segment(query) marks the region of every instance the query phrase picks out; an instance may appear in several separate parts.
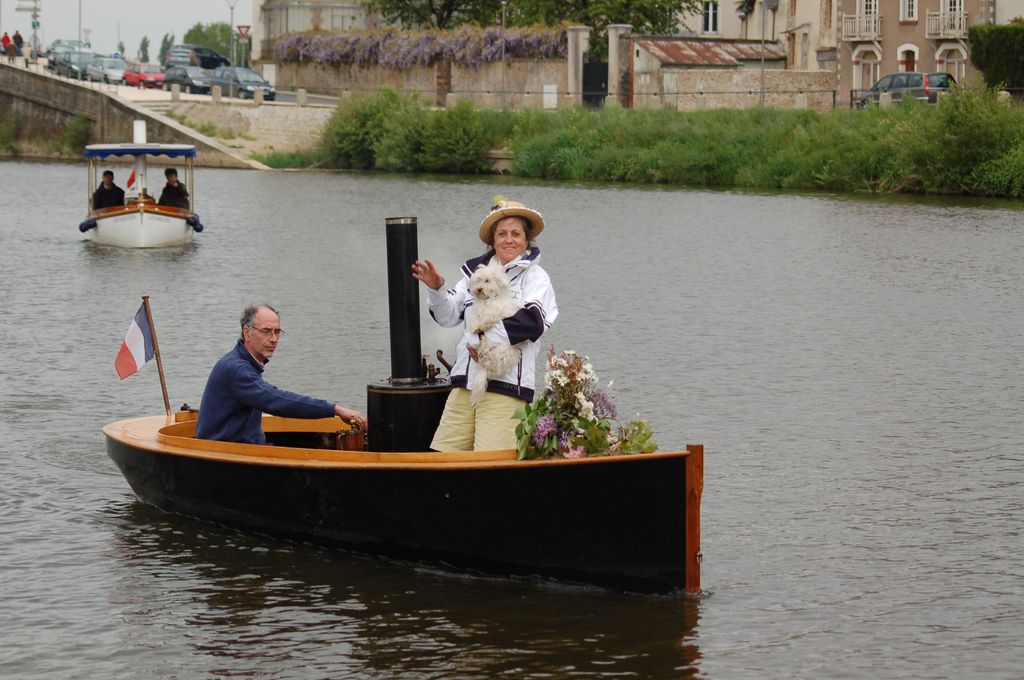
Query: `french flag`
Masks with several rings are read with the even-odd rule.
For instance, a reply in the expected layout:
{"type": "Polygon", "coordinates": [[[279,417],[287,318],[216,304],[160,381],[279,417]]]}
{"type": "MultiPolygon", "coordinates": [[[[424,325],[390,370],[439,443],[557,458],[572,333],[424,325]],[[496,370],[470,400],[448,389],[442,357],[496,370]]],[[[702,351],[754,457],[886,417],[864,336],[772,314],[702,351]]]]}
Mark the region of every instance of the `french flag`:
{"type": "Polygon", "coordinates": [[[150,322],[145,303],[143,303],[135,315],[115,360],[115,369],[121,380],[126,378],[135,373],[146,363],[155,358],[155,348],[151,331],[150,322]]]}

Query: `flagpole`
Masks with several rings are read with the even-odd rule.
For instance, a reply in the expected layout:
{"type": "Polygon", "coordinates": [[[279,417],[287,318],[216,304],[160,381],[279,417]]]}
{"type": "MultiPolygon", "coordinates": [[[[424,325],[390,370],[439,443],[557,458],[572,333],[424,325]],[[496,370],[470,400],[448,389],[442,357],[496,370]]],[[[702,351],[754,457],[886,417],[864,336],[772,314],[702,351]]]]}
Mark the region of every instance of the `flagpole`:
{"type": "Polygon", "coordinates": [[[154,347],[154,352],[157,363],[158,370],[166,413],[168,417],[172,416],[163,368],[161,355],[160,351],[149,301],[149,295],[143,295],[142,297],[146,312],[154,347]]]}

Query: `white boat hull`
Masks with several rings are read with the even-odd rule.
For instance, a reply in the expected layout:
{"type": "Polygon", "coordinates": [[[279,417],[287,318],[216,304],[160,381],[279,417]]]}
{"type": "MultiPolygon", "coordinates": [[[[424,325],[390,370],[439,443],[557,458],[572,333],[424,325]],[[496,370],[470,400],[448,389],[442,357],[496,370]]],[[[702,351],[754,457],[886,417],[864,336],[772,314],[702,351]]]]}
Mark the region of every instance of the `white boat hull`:
{"type": "Polygon", "coordinates": [[[174,246],[189,243],[193,237],[193,228],[186,223],[186,217],[139,211],[133,211],[115,215],[94,217],[97,226],[86,232],[88,238],[99,244],[130,248],[153,248],[174,246]]]}
{"type": "Polygon", "coordinates": [[[88,160],[88,212],[85,220],[79,224],[79,230],[95,243],[126,248],[156,248],[178,246],[191,242],[194,232],[203,232],[203,226],[194,212],[192,195],[183,194],[184,201],[173,201],[181,205],[160,205],[147,190],[147,157],[166,157],[172,163],[184,162],[187,186],[194,188],[193,163],[196,152],[194,145],[182,144],[148,143],[146,139],[145,121],[138,120],[133,123],[133,142],[117,144],[93,144],[85,146],[85,156],[88,160]],[[107,164],[110,158],[131,158],[135,163],[126,183],[130,187],[135,186],[136,195],[125,198],[123,190],[96,198],[100,166],[107,164]],[[106,207],[96,208],[96,202],[106,207]]]}

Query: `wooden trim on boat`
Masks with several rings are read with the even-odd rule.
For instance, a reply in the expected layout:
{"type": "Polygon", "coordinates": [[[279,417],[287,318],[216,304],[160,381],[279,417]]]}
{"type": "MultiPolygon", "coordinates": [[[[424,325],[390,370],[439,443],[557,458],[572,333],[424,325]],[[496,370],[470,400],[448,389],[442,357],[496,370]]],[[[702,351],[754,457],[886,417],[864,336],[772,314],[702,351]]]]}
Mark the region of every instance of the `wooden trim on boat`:
{"type": "Polygon", "coordinates": [[[135,214],[141,212],[164,215],[172,217],[186,218],[193,214],[190,210],[172,206],[159,205],[152,199],[140,201],[131,199],[126,205],[109,207],[91,211],[90,216],[95,219],[135,214]]]}
{"type": "MultiPolygon", "coordinates": [[[[689,456],[691,452],[670,452],[572,459],[517,460],[516,450],[445,452],[384,452],[335,450],[247,444],[196,439],[194,435],[196,420],[175,421],[173,417],[149,416],[118,421],[103,427],[106,436],[132,446],[156,452],[221,461],[268,465],[324,468],[329,467],[367,467],[382,468],[415,467],[425,469],[528,467],[559,465],[581,465],[626,462],[632,459],[689,456]]],[[[348,427],[340,418],[330,418],[305,420],[263,416],[263,427],[265,432],[308,432],[335,433],[348,427]]]]}
{"type": "Polygon", "coordinates": [[[691,596],[699,596],[701,592],[701,577],[700,570],[702,559],[702,553],[700,547],[700,512],[703,487],[703,461],[704,453],[702,444],[687,445],[688,457],[686,463],[686,477],[684,493],[685,517],[685,543],[686,547],[684,592],[691,596]]]}

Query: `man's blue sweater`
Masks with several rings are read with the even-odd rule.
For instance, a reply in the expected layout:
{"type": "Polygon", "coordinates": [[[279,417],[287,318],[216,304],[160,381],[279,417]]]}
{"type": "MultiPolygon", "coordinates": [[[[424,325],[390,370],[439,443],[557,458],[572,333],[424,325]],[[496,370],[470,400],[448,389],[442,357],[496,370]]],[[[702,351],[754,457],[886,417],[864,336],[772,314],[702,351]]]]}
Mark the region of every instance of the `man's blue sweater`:
{"type": "Polygon", "coordinates": [[[286,417],[305,418],[321,418],[335,416],[334,403],[282,390],[264,381],[262,375],[264,368],[248,351],[240,338],[235,347],[221,358],[212,369],[202,398],[196,431],[196,438],[247,443],[264,444],[266,440],[261,424],[262,413],[286,417]]]}

